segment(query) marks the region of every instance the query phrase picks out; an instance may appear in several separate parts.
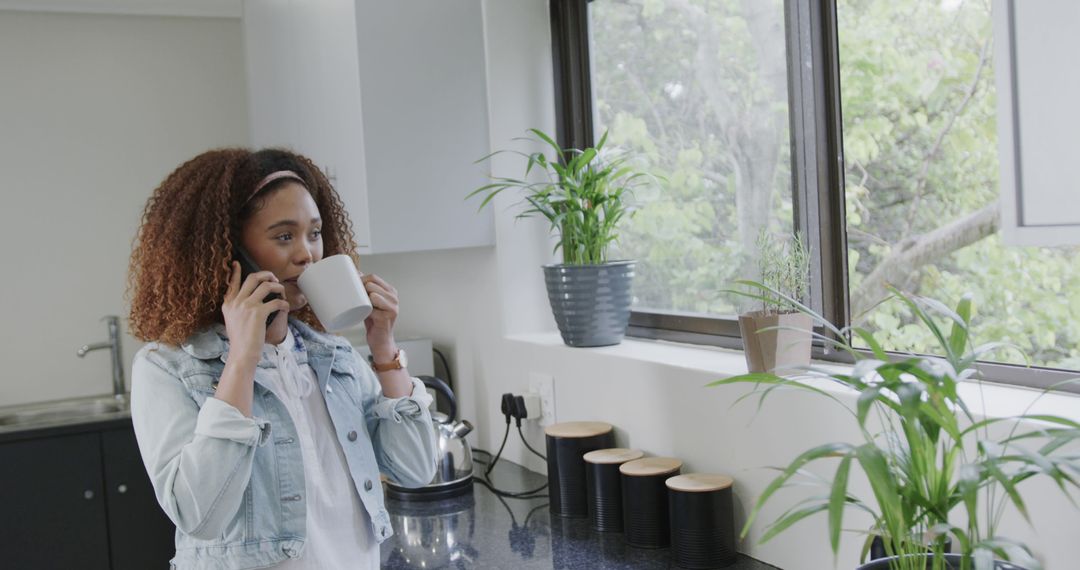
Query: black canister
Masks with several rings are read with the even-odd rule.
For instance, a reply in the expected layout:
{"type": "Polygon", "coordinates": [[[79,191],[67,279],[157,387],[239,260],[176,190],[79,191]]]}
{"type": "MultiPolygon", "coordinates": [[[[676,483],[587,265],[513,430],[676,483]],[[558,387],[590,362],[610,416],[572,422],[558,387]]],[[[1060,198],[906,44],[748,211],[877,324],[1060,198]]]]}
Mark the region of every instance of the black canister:
{"type": "Polygon", "coordinates": [[[691,569],[709,569],[725,567],[736,563],[736,552],[732,490],[733,478],[724,475],[695,473],[672,477],[666,480],[669,497],[671,552],[672,561],[679,567],[691,569]]]}
{"type": "Polygon", "coordinates": [[[599,449],[614,447],[614,434],[612,425],[602,422],[565,422],[548,426],[545,430],[546,440],[549,493],[551,513],[558,516],[583,518],[588,516],[587,498],[585,483],[585,464],[583,458],[583,454],[599,449]]]}
{"type": "Polygon", "coordinates": [[[620,466],[622,489],[625,541],[628,545],[641,548],[662,548],[669,545],[670,539],[668,500],[668,493],[664,483],[669,477],[679,474],[682,464],[679,459],[662,457],[651,457],[626,462],[620,466]]]}
{"type": "Polygon", "coordinates": [[[590,527],[599,532],[623,532],[623,519],[620,466],[627,462],[641,458],[645,455],[639,450],[620,448],[612,448],[593,451],[583,455],[586,471],[586,489],[590,527]]]}

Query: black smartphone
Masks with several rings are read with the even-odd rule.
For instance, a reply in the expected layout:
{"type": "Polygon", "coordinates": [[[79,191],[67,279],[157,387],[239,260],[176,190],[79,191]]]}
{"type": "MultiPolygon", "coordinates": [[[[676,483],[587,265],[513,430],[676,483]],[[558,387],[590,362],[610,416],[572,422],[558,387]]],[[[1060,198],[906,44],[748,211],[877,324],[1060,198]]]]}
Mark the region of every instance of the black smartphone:
{"type": "MultiPolygon", "coordinates": [[[[238,244],[234,246],[234,259],[239,262],[241,270],[241,285],[250,274],[261,271],[257,264],[253,260],[248,252],[238,244]]],[[[271,293],[263,299],[263,302],[282,298],[279,293],[271,293]]],[[[279,311],[273,311],[267,318],[266,325],[269,326],[279,311]]]]}

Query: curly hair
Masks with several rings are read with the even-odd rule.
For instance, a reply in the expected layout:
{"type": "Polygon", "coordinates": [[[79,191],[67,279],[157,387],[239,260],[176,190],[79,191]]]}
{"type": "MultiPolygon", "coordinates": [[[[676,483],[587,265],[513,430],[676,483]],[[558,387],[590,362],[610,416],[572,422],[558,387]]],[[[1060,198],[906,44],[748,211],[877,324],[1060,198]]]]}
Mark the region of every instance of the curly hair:
{"type": "MultiPolygon", "coordinates": [[[[239,242],[241,224],[262,206],[267,198],[289,181],[283,180],[270,184],[249,201],[251,191],[262,178],[275,171],[290,170],[302,177],[323,218],[322,233],[324,256],[346,254],[358,263],[357,247],[348,215],[341,200],[320,169],[308,158],[283,149],[266,149],[255,152],[241,148],[225,148],[206,151],[177,167],[153,192],[144,209],[130,260],[126,295],[131,307],[129,327],[132,335],[145,342],[156,341],[178,346],[193,334],[214,323],[223,323],[221,308],[231,270],[233,244],[239,242]]],[[[294,315],[319,330],[324,330],[309,306],[294,315]]]]}

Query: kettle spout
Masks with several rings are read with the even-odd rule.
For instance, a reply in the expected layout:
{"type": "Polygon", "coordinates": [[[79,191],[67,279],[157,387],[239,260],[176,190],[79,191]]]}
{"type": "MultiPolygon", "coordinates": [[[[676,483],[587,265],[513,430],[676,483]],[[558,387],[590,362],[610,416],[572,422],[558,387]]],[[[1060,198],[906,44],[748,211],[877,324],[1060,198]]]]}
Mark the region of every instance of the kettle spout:
{"type": "Polygon", "coordinates": [[[474,427],[469,421],[465,420],[460,421],[455,423],[452,428],[452,432],[456,437],[463,438],[468,434],[473,431],[474,427]]]}

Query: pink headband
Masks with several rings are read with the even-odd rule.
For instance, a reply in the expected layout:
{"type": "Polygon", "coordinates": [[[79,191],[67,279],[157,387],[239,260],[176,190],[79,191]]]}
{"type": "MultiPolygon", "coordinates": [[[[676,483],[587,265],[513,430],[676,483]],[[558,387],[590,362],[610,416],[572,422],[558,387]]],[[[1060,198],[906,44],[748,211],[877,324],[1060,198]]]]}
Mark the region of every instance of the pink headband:
{"type": "Polygon", "coordinates": [[[297,181],[306,187],[306,182],[295,172],[287,170],[282,170],[271,173],[262,179],[255,187],[249,196],[248,201],[257,194],[265,187],[269,184],[277,180],[284,179],[292,179],[297,181]]]}

